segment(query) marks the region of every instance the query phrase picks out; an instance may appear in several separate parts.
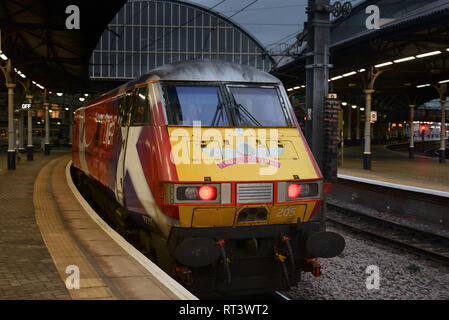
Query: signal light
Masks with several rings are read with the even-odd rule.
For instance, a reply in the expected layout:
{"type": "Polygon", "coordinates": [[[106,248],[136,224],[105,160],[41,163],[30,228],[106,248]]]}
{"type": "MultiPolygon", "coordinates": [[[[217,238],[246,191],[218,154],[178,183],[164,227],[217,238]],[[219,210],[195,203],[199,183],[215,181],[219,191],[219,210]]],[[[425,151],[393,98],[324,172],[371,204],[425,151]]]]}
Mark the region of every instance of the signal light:
{"type": "Polygon", "coordinates": [[[301,186],[298,184],[290,184],[288,188],[288,196],[290,199],[294,199],[299,197],[301,194],[301,186]]]}
{"type": "Polygon", "coordinates": [[[210,201],[215,199],[217,195],[217,190],[215,187],[211,186],[203,186],[199,188],[198,193],[199,198],[204,201],[210,201]]]}

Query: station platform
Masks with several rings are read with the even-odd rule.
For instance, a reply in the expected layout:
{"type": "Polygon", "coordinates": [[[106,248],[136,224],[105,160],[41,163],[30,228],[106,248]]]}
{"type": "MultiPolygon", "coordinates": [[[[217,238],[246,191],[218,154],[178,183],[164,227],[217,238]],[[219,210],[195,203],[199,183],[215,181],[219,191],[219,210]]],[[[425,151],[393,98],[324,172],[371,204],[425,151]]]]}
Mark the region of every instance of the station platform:
{"type": "Polygon", "coordinates": [[[388,150],[385,146],[373,146],[372,153],[372,170],[363,170],[363,146],[345,148],[343,152],[343,162],[338,169],[338,174],[340,178],[355,178],[361,181],[366,181],[377,182],[382,185],[394,187],[406,190],[432,194],[440,196],[449,197],[449,161],[443,164],[439,163],[439,159],[421,155],[415,155],[415,159],[409,160],[408,153],[388,150]]]}
{"type": "Polygon", "coordinates": [[[97,216],[77,191],[72,182],[69,173],[71,155],[60,151],[46,157],[38,152],[33,162],[21,161],[14,172],[0,167],[0,202],[2,206],[0,218],[0,299],[26,300],[30,299],[47,300],[117,300],[196,300],[194,296],[161,270],[122,238],[97,216]],[[79,270],[79,288],[76,287],[76,275],[79,270]]]}

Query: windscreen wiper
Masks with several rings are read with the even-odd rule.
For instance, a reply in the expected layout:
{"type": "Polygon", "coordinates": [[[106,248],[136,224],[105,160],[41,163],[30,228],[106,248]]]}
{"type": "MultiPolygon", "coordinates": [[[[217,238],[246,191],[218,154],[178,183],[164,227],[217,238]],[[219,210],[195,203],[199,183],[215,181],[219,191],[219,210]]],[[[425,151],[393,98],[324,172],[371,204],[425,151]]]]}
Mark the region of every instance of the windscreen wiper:
{"type": "Polygon", "coordinates": [[[252,123],[253,125],[262,127],[262,125],[242,104],[238,104],[232,92],[230,90],[230,94],[233,101],[235,107],[234,108],[235,112],[238,116],[241,121],[251,124],[252,123]]]}
{"type": "Polygon", "coordinates": [[[211,124],[211,127],[214,127],[218,125],[219,122],[220,124],[220,119],[223,120],[224,120],[224,116],[223,114],[224,110],[223,106],[223,102],[218,91],[217,90],[218,105],[211,124]]]}

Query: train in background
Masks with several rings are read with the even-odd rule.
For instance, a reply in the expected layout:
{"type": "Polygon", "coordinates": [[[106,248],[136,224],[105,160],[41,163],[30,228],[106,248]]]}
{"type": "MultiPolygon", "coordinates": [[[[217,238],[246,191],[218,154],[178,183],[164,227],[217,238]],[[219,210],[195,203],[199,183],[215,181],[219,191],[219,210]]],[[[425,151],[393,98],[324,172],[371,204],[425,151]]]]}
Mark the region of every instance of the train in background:
{"type": "Polygon", "coordinates": [[[297,285],[297,275],[301,272],[311,272],[318,276],[321,272],[317,258],[334,257],[343,251],[346,242],[340,235],[319,230],[319,224],[313,219],[323,199],[323,177],[303,136],[284,88],[278,79],[267,73],[246,66],[215,61],[194,60],[163,66],[103,95],[75,112],[73,135],[73,162],[72,173],[76,182],[115,224],[122,234],[138,243],[139,248],[169,274],[194,293],[200,295],[261,293],[297,285]]]}

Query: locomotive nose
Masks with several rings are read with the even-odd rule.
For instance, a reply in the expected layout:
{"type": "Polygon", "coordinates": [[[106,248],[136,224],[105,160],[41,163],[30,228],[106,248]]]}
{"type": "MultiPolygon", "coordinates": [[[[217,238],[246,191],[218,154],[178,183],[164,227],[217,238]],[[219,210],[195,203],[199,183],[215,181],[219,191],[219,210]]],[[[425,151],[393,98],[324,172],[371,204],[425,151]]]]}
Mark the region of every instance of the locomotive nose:
{"type": "Polygon", "coordinates": [[[337,256],[342,253],[345,247],[345,239],[340,235],[336,233],[330,232],[317,232],[308,237],[306,241],[306,250],[313,256],[319,258],[331,258],[337,256]]]}

